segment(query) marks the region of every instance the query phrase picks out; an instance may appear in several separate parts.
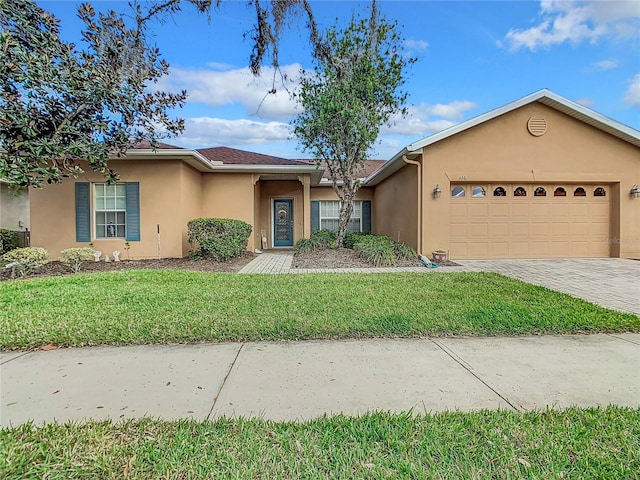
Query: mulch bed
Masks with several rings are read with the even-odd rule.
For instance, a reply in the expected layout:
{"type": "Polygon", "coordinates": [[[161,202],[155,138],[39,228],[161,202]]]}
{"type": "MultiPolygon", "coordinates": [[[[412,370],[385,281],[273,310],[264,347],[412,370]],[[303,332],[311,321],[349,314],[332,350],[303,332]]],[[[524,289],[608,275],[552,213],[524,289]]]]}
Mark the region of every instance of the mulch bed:
{"type": "MultiPolygon", "coordinates": [[[[236,273],[257,256],[255,253],[246,252],[240,257],[235,258],[228,262],[217,262],[211,259],[193,260],[187,257],[183,258],[150,259],[140,260],[122,260],[118,262],[84,262],[80,273],[98,272],[118,270],[137,269],[174,269],[208,272],[236,273]]],[[[355,251],[348,249],[321,249],[310,253],[300,254],[294,254],[292,268],[302,269],[371,268],[371,265],[358,256],[355,251]]],[[[29,275],[29,278],[69,275],[74,274],[68,267],[58,261],[52,261],[29,275]]],[[[420,259],[399,261],[395,266],[402,267],[423,267],[420,259]]],[[[0,281],[11,280],[11,269],[0,269],[0,281]]],[[[439,266],[456,266],[459,265],[450,261],[439,266]]]]}
{"type": "MultiPolygon", "coordinates": [[[[98,272],[118,270],[139,269],[175,269],[196,271],[234,273],[238,271],[255,258],[256,254],[246,252],[241,256],[233,259],[228,262],[217,262],[211,259],[193,260],[187,257],[183,258],[150,259],[140,260],[122,260],[118,262],[95,262],[91,261],[83,263],[80,273],[98,272]]],[[[58,261],[51,261],[36,271],[29,275],[29,278],[68,275],[74,274],[67,266],[58,261]]],[[[10,269],[0,269],[0,281],[11,279],[10,269]]]]}
{"type": "MultiPolygon", "coordinates": [[[[295,253],[292,264],[292,268],[308,269],[321,268],[371,268],[372,265],[363,260],[354,250],[348,249],[321,249],[313,252],[301,254],[295,253]]],[[[399,261],[393,266],[398,267],[424,267],[421,261],[417,258],[414,260],[403,260],[399,261]]],[[[459,266],[455,262],[447,261],[446,263],[440,264],[440,266],[459,266]]]]}

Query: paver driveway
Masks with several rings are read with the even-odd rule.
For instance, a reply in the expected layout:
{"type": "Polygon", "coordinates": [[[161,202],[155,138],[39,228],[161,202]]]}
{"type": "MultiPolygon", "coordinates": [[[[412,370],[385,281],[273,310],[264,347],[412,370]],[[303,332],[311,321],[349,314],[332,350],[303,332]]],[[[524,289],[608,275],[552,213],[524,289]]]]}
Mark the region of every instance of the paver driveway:
{"type": "Polygon", "coordinates": [[[560,259],[498,260],[476,260],[456,261],[471,271],[490,271],[562,292],[608,308],[640,315],[640,261],[615,258],[603,258],[599,259],[560,259]]]}

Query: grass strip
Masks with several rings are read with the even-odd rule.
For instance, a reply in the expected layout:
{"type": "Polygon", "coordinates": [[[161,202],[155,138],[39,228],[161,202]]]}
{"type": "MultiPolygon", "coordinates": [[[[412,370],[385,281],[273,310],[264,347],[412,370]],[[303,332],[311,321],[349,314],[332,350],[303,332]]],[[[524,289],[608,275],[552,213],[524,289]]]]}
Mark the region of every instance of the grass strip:
{"type": "Polygon", "coordinates": [[[62,346],[144,344],[213,341],[281,340],[409,336],[550,334],[640,331],[640,317],[609,310],[571,296],[491,273],[414,274],[233,275],[171,270],[129,270],[0,283],[0,349],[27,349],[51,343],[62,346]]]}
{"type": "Polygon", "coordinates": [[[107,421],[78,424],[50,424],[40,427],[29,425],[0,430],[0,469],[4,479],[40,478],[57,479],[96,478],[161,479],[299,479],[379,479],[400,478],[423,479],[584,479],[599,478],[632,479],[640,472],[640,410],[612,406],[605,408],[551,410],[523,413],[508,411],[450,412],[424,415],[380,413],[370,413],[360,417],[325,417],[302,423],[279,423],[257,419],[222,419],[212,422],[182,420],[170,422],[148,419],[115,423],[107,421]]]}

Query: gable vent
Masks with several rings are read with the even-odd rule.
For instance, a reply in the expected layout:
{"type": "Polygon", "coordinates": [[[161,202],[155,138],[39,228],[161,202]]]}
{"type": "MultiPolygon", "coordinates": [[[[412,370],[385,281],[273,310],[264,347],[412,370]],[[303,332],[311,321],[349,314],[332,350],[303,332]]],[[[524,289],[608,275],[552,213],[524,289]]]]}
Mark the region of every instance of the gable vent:
{"type": "Polygon", "coordinates": [[[541,116],[534,116],[528,119],[527,128],[530,134],[537,137],[541,136],[545,134],[547,130],[547,123],[545,119],[541,116]]]}

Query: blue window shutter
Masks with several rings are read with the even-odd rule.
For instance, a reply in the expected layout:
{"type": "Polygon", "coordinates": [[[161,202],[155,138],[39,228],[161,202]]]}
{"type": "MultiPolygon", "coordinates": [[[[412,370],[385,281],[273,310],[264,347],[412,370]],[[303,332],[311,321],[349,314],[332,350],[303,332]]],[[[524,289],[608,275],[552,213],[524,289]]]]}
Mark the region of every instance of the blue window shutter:
{"type": "Polygon", "coordinates": [[[371,226],[372,228],[371,219],[371,201],[362,201],[362,231],[366,233],[371,233],[371,226]]]}
{"type": "Polygon", "coordinates": [[[140,241],[140,212],[139,189],[139,182],[125,182],[126,206],[126,241],[140,241]]]}
{"type": "Polygon", "coordinates": [[[320,217],[319,212],[320,208],[319,205],[320,201],[311,201],[311,231],[314,232],[320,230],[320,217]]]}
{"type": "Polygon", "coordinates": [[[76,221],[76,242],[91,242],[91,221],[90,198],[90,183],[86,182],[77,182],[75,185],[75,199],[76,221]]]}

